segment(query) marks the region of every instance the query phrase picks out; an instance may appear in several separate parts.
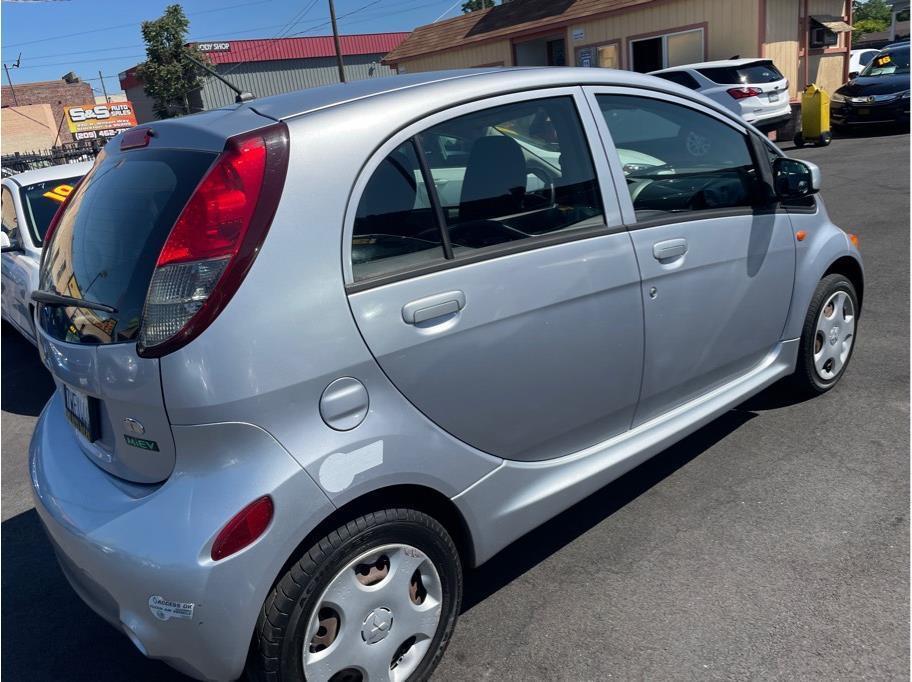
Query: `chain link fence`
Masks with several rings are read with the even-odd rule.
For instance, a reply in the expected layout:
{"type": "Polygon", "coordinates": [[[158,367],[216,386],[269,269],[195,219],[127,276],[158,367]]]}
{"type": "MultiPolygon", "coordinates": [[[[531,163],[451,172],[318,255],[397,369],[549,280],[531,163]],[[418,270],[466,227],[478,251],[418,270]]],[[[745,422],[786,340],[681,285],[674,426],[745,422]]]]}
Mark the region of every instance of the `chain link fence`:
{"type": "Polygon", "coordinates": [[[104,145],[104,140],[92,140],[90,144],[82,143],[63,144],[49,149],[39,150],[28,152],[17,152],[0,156],[0,167],[2,167],[2,176],[7,177],[21,172],[53,166],[86,161],[93,161],[104,145]]]}

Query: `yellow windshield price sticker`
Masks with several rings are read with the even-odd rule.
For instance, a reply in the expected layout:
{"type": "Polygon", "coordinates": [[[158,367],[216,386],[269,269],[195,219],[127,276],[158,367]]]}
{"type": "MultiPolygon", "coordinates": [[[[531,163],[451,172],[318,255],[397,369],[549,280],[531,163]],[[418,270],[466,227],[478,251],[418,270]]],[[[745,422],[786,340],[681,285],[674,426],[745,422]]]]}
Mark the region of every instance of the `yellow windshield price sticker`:
{"type": "Polygon", "coordinates": [[[62,184],[55,187],[51,190],[43,194],[43,196],[57,202],[62,203],[69,195],[73,191],[74,187],[66,184],[62,184]]]}
{"type": "Polygon", "coordinates": [[[892,59],[890,55],[883,55],[877,59],[877,66],[883,66],[890,63],[892,59]]]}

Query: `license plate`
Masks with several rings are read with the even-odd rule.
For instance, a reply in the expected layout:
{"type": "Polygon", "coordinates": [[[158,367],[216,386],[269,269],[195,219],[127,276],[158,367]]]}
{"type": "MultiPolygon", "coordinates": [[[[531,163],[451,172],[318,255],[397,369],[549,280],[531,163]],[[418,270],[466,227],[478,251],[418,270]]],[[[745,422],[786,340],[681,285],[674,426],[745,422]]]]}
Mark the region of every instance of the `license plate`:
{"type": "Polygon", "coordinates": [[[857,110],[857,114],[863,116],[869,115],[870,113],[870,108],[860,108],[858,109],[857,110]]]}
{"type": "Polygon", "coordinates": [[[78,391],[72,389],[64,385],[64,400],[67,416],[72,425],[90,442],[97,440],[98,436],[97,429],[98,419],[97,400],[78,391]]]}
{"type": "Polygon", "coordinates": [[[779,94],[774,92],[773,93],[769,93],[769,101],[771,102],[775,102],[779,101],[779,94]]]}

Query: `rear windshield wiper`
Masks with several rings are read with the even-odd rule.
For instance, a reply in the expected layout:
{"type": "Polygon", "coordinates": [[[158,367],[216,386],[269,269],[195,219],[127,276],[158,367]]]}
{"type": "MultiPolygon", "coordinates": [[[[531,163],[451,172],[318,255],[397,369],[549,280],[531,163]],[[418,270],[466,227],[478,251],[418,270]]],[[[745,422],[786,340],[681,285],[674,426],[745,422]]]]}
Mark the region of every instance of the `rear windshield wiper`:
{"type": "Polygon", "coordinates": [[[36,302],[54,306],[70,306],[106,312],[112,314],[117,313],[117,309],[111,306],[101,303],[93,302],[78,298],[64,295],[52,291],[36,290],[31,293],[31,299],[36,302]]]}

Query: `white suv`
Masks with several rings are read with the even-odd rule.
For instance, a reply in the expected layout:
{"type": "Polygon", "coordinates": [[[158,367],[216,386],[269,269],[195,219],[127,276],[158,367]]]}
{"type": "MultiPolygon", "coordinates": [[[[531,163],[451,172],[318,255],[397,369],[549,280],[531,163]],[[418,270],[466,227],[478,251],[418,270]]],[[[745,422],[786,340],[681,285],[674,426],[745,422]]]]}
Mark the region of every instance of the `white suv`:
{"type": "Polygon", "coordinates": [[[707,62],[674,67],[654,72],[650,74],[679,84],[699,92],[731,110],[747,122],[763,130],[772,130],[789,121],[791,114],[787,80],[771,61],[766,59],[744,58],[707,62]]]}

